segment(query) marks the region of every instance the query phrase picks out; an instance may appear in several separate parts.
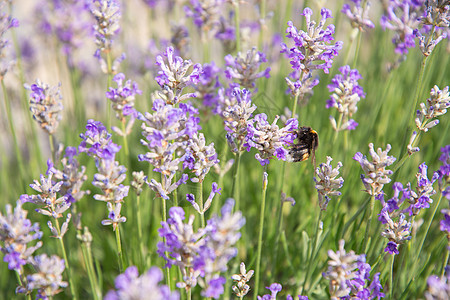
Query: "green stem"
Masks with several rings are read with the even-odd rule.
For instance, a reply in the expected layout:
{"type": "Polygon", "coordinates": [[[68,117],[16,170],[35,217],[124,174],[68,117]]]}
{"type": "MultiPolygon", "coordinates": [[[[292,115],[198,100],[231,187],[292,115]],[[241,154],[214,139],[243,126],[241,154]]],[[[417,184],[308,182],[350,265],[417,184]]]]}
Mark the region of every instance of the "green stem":
{"type": "MultiPolygon", "coordinates": [[[[106,52],[107,72],[107,91],[110,89],[108,88],[112,86],[112,59],[110,54],[110,50],[109,50],[107,51],[106,52]]],[[[110,130],[111,122],[111,106],[109,102],[110,101],[106,101],[107,111],[107,115],[106,126],[108,130],[110,130]]]]}
{"type": "MultiPolygon", "coordinates": [[[[295,95],[294,97],[294,101],[292,111],[292,118],[296,117],[295,116],[298,103],[298,101],[299,95],[295,95]]],[[[300,79],[301,81],[303,74],[303,70],[300,74],[300,79]]]]}
{"type": "MultiPolygon", "coordinates": [[[[443,262],[445,263],[443,263],[440,277],[442,278],[444,276],[445,272],[445,268],[448,264],[449,256],[450,252],[448,249],[446,252],[446,253],[444,261],[443,262]]],[[[449,250],[450,245],[450,241],[447,245],[447,250],[448,248],[449,250]]]]}
{"type": "Polygon", "coordinates": [[[266,195],[267,187],[267,165],[265,165],[263,171],[262,190],[261,199],[262,197],[260,214],[259,231],[258,239],[257,254],[257,258],[255,272],[255,287],[254,292],[253,299],[256,300],[258,294],[260,282],[260,271],[261,257],[263,237],[264,218],[265,210],[266,195]]]}
{"type": "Polygon", "coordinates": [[[58,219],[55,219],[55,227],[57,230],[58,234],[58,238],[65,263],[65,266],[67,270],[69,285],[72,297],[72,299],[77,299],[76,289],[74,284],[73,283],[72,274],[69,262],[67,256],[63,239],[61,236],[60,228],[58,219]]]}
{"type": "Polygon", "coordinates": [[[236,203],[235,207],[235,211],[238,211],[240,207],[239,194],[239,180],[238,182],[239,176],[239,170],[241,154],[241,153],[238,147],[238,151],[236,154],[235,167],[234,165],[233,172],[233,178],[231,190],[231,194],[234,199],[236,203]]]}
{"type": "MultiPolygon", "coordinates": [[[[89,243],[82,241],[81,240],[81,245],[80,245],[82,252],[84,264],[85,264],[88,275],[89,280],[92,291],[92,295],[94,299],[95,300],[101,299],[100,291],[99,290],[97,286],[97,281],[94,270],[89,243]]],[[[82,236],[82,234],[81,230],[77,230],[77,236],[82,236]]]]}
{"type": "Polygon", "coordinates": [[[320,210],[317,221],[314,236],[311,250],[305,275],[304,280],[302,286],[302,292],[307,290],[307,286],[306,285],[308,280],[310,276],[310,272],[312,263],[313,258],[314,259],[317,241],[322,214],[322,210],[320,210]]]}
{"type": "Polygon", "coordinates": [[[123,272],[124,268],[124,263],[122,250],[120,232],[120,226],[121,225],[117,224],[115,232],[116,241],[118,257],[119,271],[121,273],[123,272]]]}
{"type": "Polygon", "coordinates": [[[56,162],[56,158],[55,158],[56,156],[54,142],[54,138],[52,134],[49,134],[49,145],[50,147],[52,160],[54,164],[58,163],[56,162]]]}
{"type": "Polygon", "coordinates": [[[348,48],[347,51],[344,62],[344,65],[348,65],[348,61],[350,60],[350,55],[355,38],[355,34],[357,35],[358,34],[358,30],[357,28],[353,28],[350,35],[348,48]]]}
{"type": "Polygon", "coordinates": [[[129,167],[131,167],[130,160],[129,149],[127,136],[126,129],[125,118],[121,123],[123,138],[123,142],[125,150],[125,154],[127,158],[129,165],[129,167]]]}
{"type": "Polygon", "coordinates": [[[142,263],[144,264],[145,251],[144,250],[144,243],[145,245],[142,235],[142,226],[140,210],[140,195],[137,195],[136,204],[137,208],[138,208],[136,212],[137,221],[138,237],[139,242],[140,246],[141,262],[142,263]]]}
{"type": "Polygon", "coordinates": [[[416,110],[417,104],[419,100],[420,95],[423,88],[423,82],[424,74],[427,62],[427,56],[424,56],[421,65],[417,82],[415,86],[416,87],[414,95],[414,101],[412,106],[411,107],[410,118],[408,124],[407,122],[408,125],[412,123],[413,123],[414,119],[416,115],[416,110]]]}
{"type": "Polygon", "coordinates": [[[260,0],[260,26],[259,43],[259,47],[262,51],[263,47],[263,46],[264,34],[265,34],[264,30],[266,27],[265,21],[266,15],[266,0],[260,0]]]}
{"type": "Polygon", "coordinates": [[[373,216],[374,210],[375,200],[374,189],[372,189],[372,194],[370,199],[369,214],[369,218],[366,225],[365,233],[363,242],[362,247],[362,253],[366,253],[366,248],[368,241],[369,234],[373,216]]]}
{"type": "MultiPolygon", "coordinates": [[[[42,168],[42,157],[41,150],[39,146],[38,135],[36,134],[36,130],[33,124],[32,116],[29,112],[29,107],[27,93],[25,89],[21,88],[22,98],[22,106],[24,110],[29,128],[31,129],[31,138],[33,142],[34,146],[33,152],[36,154],[37,167],[38,165],[41,170],[42,168]]],[[[10,29],[14,47],[16,54],[16,59],[19,78],[22,87],[23,87],[25,83],[25,78],[22,61],[22,55],[20,47],[18,41],[15,28],[14,27],[10,28],[10,29]]],[[[12,3],[10,0],[9,7],[10,15],[12,15],[12,3]]]]}
{"type": "Polygon", "coordinates": [[[439,196],[438,200],[434,207],[433,212],[430,219],[428,221],[426,227],[425,233],[422,238],[419,244],[420,246],[418,247],[419,251],[417,253],[416,258],[414,261],[414,262],[418,262],[423,246],[425,240],[427,236],[433,220],[440,204],[442,197],[442,193],[440,193],[439,196]]]}
{"type": "Polygon", "coordinates": [[[205,228],[205,218],[203,210],[203,181],[200,181],[199,183],[199,187],[198,196],[200,204],[201,218],[201,227],[204,228],[205,228]]]}
{"type": "Polygon", "coordinates": [[[390,273],[389,276],[389,299],[393,299],[393,271],[394,265],[395,255],[391,255],[390,273]]]}
{"type": "Polygon", "coordinates": [[[339,130],[342,123],[343,117],[343,113],[340,113],[339,116],[339,118],[336,125],[336,131],[334,133],[333,144],[336,143],[338,136],[340,131],[339,130]]]}
{"type": "Polygon", "coordinates": [[[360,30],[358,30],[357,37],[357,42],[354,56],[352,66],[352,68],[356,68],[357,63],[359,54],[360,47],[362,35],[360,30]]]}
{"type": "Polygon", "coordinates": [[[13,118],[10,100],[8,96],[7,90],[3,79],[1,79],[2,92],[3,92],[4,99],[6,110],[8,121],[11,132],[12,137],[17,160],[19,169],[20,177],[22,181],[26,181],[24,179],[25,174],[24,170],[23,158],[22,153],[18,144],[17,137],[13,120],[13,118]]]}
{"type": "Polygon", "coordinates": [[[240,10],[239,1],[241,0],[235,0],[237,1],[233,2],[235,7],[235,13],[234,17],[235,25],[235,29],[236,47],[236,51],[237,53],[240,52],[241,48],[240,41],[240,10]]]}

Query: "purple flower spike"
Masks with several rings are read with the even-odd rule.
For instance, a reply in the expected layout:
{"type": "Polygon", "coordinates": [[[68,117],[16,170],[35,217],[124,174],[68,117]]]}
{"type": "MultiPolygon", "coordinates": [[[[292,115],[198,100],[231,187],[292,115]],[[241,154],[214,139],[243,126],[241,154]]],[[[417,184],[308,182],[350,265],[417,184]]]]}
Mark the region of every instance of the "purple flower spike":
{"type": "Polygon", "coordinates": [[[125,270],[125,272],[117,276],[115,280],[115,290],[110,290],[107,294],[104,299],[107,300],[132,299],[174,300],[179,300],[179,294],[177,291],[173,292],[166,286],[159,283],[163,279],[163,275],[160,269],[156,267],[152,267],[146,272],[140,276],[139,275],[137,267],[131,266],[125,270]]]}
{"type": "Polygon", "coordinates": [[[333,93],[330,99],[327,101],[326,108],[335,107],[338,111],[344,121],[337,129],[337,121],[332,117],[329,118],[335,131],[350,130],[354,130],[358,124],[353,119],[349,119],[357,110],[357,103],[363,98],[365,98],[365,94],[362,87],[358,85],[358,80],[362,78],[357,69],[350,69],[350,66],[346,65],[338,69],[342,73],[337,75],[332,79],[332,83],[328,87],[329,91],[333,93]]]}
{"type": "Polygon", "coordinates": [[[321,13],[322,18],[316,26],[316,22],[311,20],[312,10],[309,8],[305,8],[302,14],[306,20],[307,31],[298,30],[290,20],[288,23],[288,27],[286,31],[286,37],[292,40],[294,46],[290,47],[282,43],[282,51],[290,60],[291,65],[293,69],[307,74],[316,69],[321,69],[328,73],[334,58],[342,48],[342,41],[331,44],[334,39],[333,35],[335,31],[334,25],[329,25],[325,28],[323,28],[327,19],[332,17],[331,13],[328,9],[322,8],[321,13]],[[308,52],[308,56],[304,55],[308,52]]]}

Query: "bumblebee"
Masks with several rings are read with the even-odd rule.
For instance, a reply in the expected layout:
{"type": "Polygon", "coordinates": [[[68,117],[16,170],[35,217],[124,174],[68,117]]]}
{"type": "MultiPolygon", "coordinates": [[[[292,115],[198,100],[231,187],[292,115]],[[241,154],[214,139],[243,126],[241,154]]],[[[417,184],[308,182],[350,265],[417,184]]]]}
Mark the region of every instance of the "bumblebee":
{"type": "Polygon", "coordinates": [[[317,149],[319,141],[317,132],[310,127],[302,127],[296,132],[296,136],[297,142],[289,150],[290,161],[295,162],[299,162],[304,161],[311,157],[313,163],[315,166],[315,150],[317,149]]]}

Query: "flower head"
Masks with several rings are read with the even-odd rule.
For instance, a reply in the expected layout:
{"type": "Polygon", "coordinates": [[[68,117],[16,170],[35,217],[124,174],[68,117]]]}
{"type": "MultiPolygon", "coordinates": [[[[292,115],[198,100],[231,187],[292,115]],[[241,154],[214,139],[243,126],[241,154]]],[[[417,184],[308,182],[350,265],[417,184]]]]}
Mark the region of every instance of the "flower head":
{"type": "Polygon", "coordinates": [[[247,129],[247,136],[243,145],[249,152],[252,147],[260,151],[254,156],[262,165],[269,164],[269,159],[275,156],[280,160],[286,160],[288,152],[284,147],[285,146],[291,145],[296,137],[294,133],[298,127],[298,123],[297,119],[289,119],[287,122],[285,127],[281,128],[276,124],[279,118],[277,115],[271,125],[267,120],[267,117],[264,113],[256,115],[253,119],[248,122],[247,129]]]}
{"type": "Polygon", "coordinates": [[[118,2],[115,0],[95,0],[91,8],[91,12],[95,19],[97,24],[93,26],[97,47],[102,52],[106,52],[110,50],[113,42],[113,37],[120,31],[120,27],[119,23],[121,16],[120,8],[118,2]]]}
{"type": "Polygon", "coordinates": [[[382,209],[380,216],[386,223],[386,227],[381,234],[381,235],[389,240],[386,247],[384,251],[393,254],[399,254],[398,247],[401,244],[405,243],[411,239],[410,232],[411,234],[411,223],[405,220],[405,214],[400,214],[397,221],[392,220],[389,214],[386,209],[382,209]]]}
{"type": "Polygon", "coordinates": [[[195,96],[195,93],[182,94],[183,91],[187,86],[198,83],[200,74],[202,73],[202,68],[200,64],[194,64],[189,60],[184,60],[180,57],[174,55],[174,50],[172,47],[168,47],[164,53],[164,55],[158,55],[156,58],[156,63],[160,69],[156,78],[155,79],[162,89],[162,92],[165,96],[166,103],[171,104],[177,104],[195,96]],[[188,71],[192,65],[192,71],[188,75],[188,71]]]}
{"type": "Polygon", "coordinates": [[[104,299],[107,300],[132,299],[141,299],[164,300],[179,300],[179,292],[171,292],[169,288],[164,285],[160,285],[160,281],[163,279],[163,275],[160,269],[156,267],[152,267],[146,272],[140,276],[139,275],[137,267],[131,266],[126,269],[125,272],[117,276],[115,280],[115,290],[110,290],[107,294],[104,299]]]}
{"type": "Polygon", "coordinates": [[[31,246],[31,244],[34,240],[41,239],[42,235],[38,222],[33,224],[27,217],[27,211],[22,208],[22,201],[18,200],[13,212],[11,205],[6,205],[6,213],[4,216],[0,211],[0,241],[3,243],[0,245],[0,249],[4,254],[4,261],[8,263],[8,268],[18,270],[27,263],[29,263],[34,251],[42,246],[42,242],[38,241],[35,246],[31,246]]]}
{"type": "Polygon", "coordinates": [[[388,156],[391,146],[388,144],[385,151],[380,148],[379,147],[375,153],[374,147],[371,142],[369,145],[369,152],[372,158],[372,161],[370,161],[360,152],[356,153],[353,159],[359,162],[366,176],[363,173],[361,176],[366,192],[374,196],[378,194],[382,191],[383,186],[391,181],[389,177],[393,172],[385,168],[389,166],[397,159],[392,156],[388,156]]]}
{"type": "Polygon", "coordinates": [[[328,255],[330,259],[328,263],[329,266],[327,272],[323,273],[323,277],[330,281],[329,289],[332,299],[351,297],[355,297],[359,299],[378,299],[384,297],[385,295],[379,291],[383,288],[382,287],[379,281],[379,273],[375,274],[371,281],[369,275],[372,267],[366,263],[366,259],[364,254],[360,255],[356,255],[354,251],[346,252],[344,248],[345,240],[339,240],[339,250],[335,252],[331,250],[328,251],[328,255]]]}
{"type": "Polygon", "coordinates": [[[65,264],[64,260],[55,255],[49,257],[45,254],[43,254],[32,258],[31,264],[34,268],[36,272],[27,276],[26,286],[18,288],[16,291],[20,293],[27,293],[37,289],[39,299],[47,299],[47,297],[51,297],[61,292],[63,287],[64,288],[68,287],[68,283],[62,280],[62,274],[65,269],[65,264]]]}
{"type": "Polygon", "coordinates": [[[426,132],[431,128],[437,125],[439,122],[436,118],[446,113],[448,108],[450,107],[450,100],[449,85],[442,90],[440,90],[438,86],[435,85],[431,90],[430,94],[430,98],[427,99],[425,103],[420,103],[420,108],[417,112],[417,116],[415,120],[416,125],[419,130],[426,132]]]}
{"type": "MultiPolygon", "coordinates": [[[[338,128],[334,125],[333,129],[337,131],[354,129],[356,126],[351,125],[357,122],[350,119],[357,110],[357,104],[361,99],[366,97],[362,87],[358,85],[358,80],[362,78],[357,69],[350,69],[350,66],[346,65],[339,69],[341,73],[336,75],[332,80],[332,84],[328,85],[329,91],[333,93],[327,103],[326,108],[335,107],[342,116],[345,123],[338,128]]],[[[332,124],[337,124],[333,117],[332,124]]]]}
{"type": "Polygon", "coordinates": [[[116,117],[122,122],[124,122],[125,116],[131,115],[135,117],[137,114],[134,108],[134,104],[136,95],[142,94],[142,91],[138,89],[137,83],[130,80],[124,82],[125,78],[125,74],[120,73],[114,76],[113,81],[117,83],[117,88],[110,87],[108,92],[106,92],[106,97],[112,101],[112,107],[116,113],[116,117]]]}
{"type": "Polygon", "coordinates": [[[338,190],[343,186],[344,180],[342,177],[336,178],[339,174],[339,170],[342,166],[342,162],[338,162],[337,167],[333,168],[331,165],[332,158],[327,155],[327,163],[321,163],[319,167],[315,170],[317,177],[313,178],[316,184],[315,187],[317,189],[319,197],[319,205],[322,210],[326,210],[327,205],[330,199],[329,195],[330,196],[339,196],[342,194],[338,190]]]}
{"type": "Polygon", "coordinates": [[[361,31],[364,31],[369,28],[374,28],[375,26],[372,21],[368,18],[368,14],[370,6],[370,1],[363,8],[361,5],[361,0],[350,0],[353,2],[353,6],[347,3],[343,5],[341,12],[345,14],[349,19],[352,27],[357,28],[361,31]]]}
{"type": "Polygon", "coordinates": [[[413,30],[419,28],[420,23],[419,18],[422,12],[422,3],[418,4],[413,1],[390,1],[386,11],[386,15],[383,15],[380,20],[380,23],[383,29],[388,29],[394,32],[394,37],[392,41],[395,46],[395,52],[399,54],[407,54],[409,49],[415,47],[413,30]]]}
{"type": "Polygon", "coordinates": [[[250,289],[250,286],[246,283],[249,282],[254,273],[254,271],[252,270],[246,271],[246,268],[244,262],[241,262],[240,267],[240,272],[241,273],[232,275],[231,278],[232,279],[236,282],[234,286],[232,286],[233,291],[236,295],[238,297],[242,297],[246,295],[250,289]]]}
{"type": "Polygon", "coordinates": [[[333,44],[331,43],[334,39],[335,28],[332,24],[324,28],[325,23],[327,19],[332,17],[329,9],[322,8],[321,13],[321,19],[316,27],[316,22],[311,20],[312,12],[311,8],[305,8],[302,15],[306,18],[306,32],[296,28],[290,20],[288,23],[288,27],[286,31],[286,37],[293,41],[294,46],[290,48],[285,44],[282,44],[282,53],[285,53],[290,60],[292,68],[301,72],[308,73],[315,69],[321,69],[328,73],[333,61],[333,58],[338,55],[339,50],[341,50],[343,42],[339,41],[333,44]]]}
{"type": "Polygon", "coordinates": [[[263,77],[270,78],[270,69],[269,67],[262,71],[258,71],[261,64],[267,61],[266,56],[261,52],[256,50],[255,47],[247,51],[246,56],[240,52],[238,53],[236,58],[233,58],[230,54],[225,57],[225,63],[227,67],[225,71],[226,77],[231,80],[234,79],[238,82],[241,87],[248,89],[254,88],[256,79],[263,77]]]}
{"type": "Polygon", "coordinates": [[[30,90],[30,110],[33,114],[33,118],[38,122],[41,128],[45,130],[49,134],[54,134],[61,119],[61,113],[63,109],[62,98],[60,91],[60,84],[51,88],[48,84],[42,83],[38,78],[35,83],[31,85],[25,85],[25,89],[30,90]]]}

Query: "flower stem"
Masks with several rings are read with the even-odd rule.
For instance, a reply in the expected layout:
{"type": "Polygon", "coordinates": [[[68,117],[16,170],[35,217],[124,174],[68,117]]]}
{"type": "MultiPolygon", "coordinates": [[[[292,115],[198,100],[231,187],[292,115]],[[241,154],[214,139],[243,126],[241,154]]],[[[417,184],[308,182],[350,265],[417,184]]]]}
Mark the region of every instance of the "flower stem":
{"type": "Polygon", "coordinates": [[[200,204],[201,218],[201,227],[204,228],[205,226],[205,218],[203,210],[203,181],[200,181],[199,183],[199,187],[198,196],[200,204]]]}
{"type": "Polygon", "coordinates": [[[375,196],[373,193],[373,188],[372,190],[372,194],[370,199],[369,214],[369,218],[366,225],[365,233],[363,242],[362,246],[362,250],[359,252],[366,253],[366,248],[368,241],[369,234],[373,216],[374,210],[375,200],[375,196]]]}
{"type": "Polygon", "coordinates": [[[239,149],[238,148],[238,152],[236,155],[235,165],[233,169],[233,179],[232,183],[231,194],[234,199],[236,203],[235,208],[236,211],[238,211],[240,207],[239,194],[239,180],[238,182],[239,176],[239,170],[241,153],[239,149]]]}
{"type": "Polygon", "coordinates": [[[395,256],[393,253],[391,256],[390,272],[389,277],[389,299],[393,299],[393,272],[395,256]]]}
{"type": "Polygon", "coordinates": [[[67,270],[69,285],[72,297],[72,299],[77,299],[76,289],[73,283],[72,276],[72,274],[69,262],[67,256],[63,239],[61,236],[60,228],[58,219],[55,219],[55,227],[57,230],[58,234],[58,238],[65,263],[65,266],[67,270]]]}
{"type": "Polygon", "coordinates": [[[258,237],[257,256],[255,272],[255,286],[253,298],[255,300],[257,299],[260,281],[260,268],[261,260],[262,244],[263,234],[264,220],[265,206],[267,186],[267,165],[265,165],[264,168],[263,172],[262,191],[262,197],[260,214],[259,233],[258,237]]]}
{"type": "Polygon", "coordinates": [[[304,279],[302,286],[302,292],[307,290],[306,287],[307,281],[310,277],[310,273],[311,265],[315,255],[317,241],[322,214],[322,210],[320,210],[317,221],[313,240],[311,247],[312,246],[309,259],[308,258],[308,263],[304,279]]]}
{"type": "Polygon", "coordinates": [[[142,226],[140,210],[139,211],[140,205],[140,195],[137,195],[136,204],[136,205],[138,208],[136,212],[137,221],[138,237],[139,242],[140,246],[141,259],[141,263],[145,264],[144,256],[145,258],[144,244],[144,240],[142,236],[142,226]]]}
{"type": "MultiPolygon", "coordinates": [[[[110,50],[109,50],[107,51],[106,52],[107,72],[107,92],[109,88],[112,84],[112,59],[110,54],[110,50]]],[[[106,127],[109,131],[110,130],[111,122],[111,106],[109,103],[109,101],[106,101],[107,111],[106,127]]]]}
{"type": "Polygon", "coordinates": [[[49,143],[51,154],[52,160],[54,164],[58,163],[56,161],[56,156],[54,142],[54,138],[52,134],[49,134],[49,143]]]}
{"type": "Polygon", "coordinates": [[[241,0],[237,0],[233,2],[233,3],[235,7],[235,13],[234,17],[235,25],[235,30],[236,48],[236,52],[240,52],[241,48],[240,43],[240,12],[239,1],[241,0]]]}
{"type": "Polygon", "coordinates": [[[418,247],[419,251],[417,253],[416,258],[414,261],[414,262],[418,262],[423,246],[425,240],[427,236],[433,220],[440,204],[442,197],[442,193],[443,192],[439,193],[439,197],[437,203],[436,203],[431,216],[428,221],[426,227],[425,233],[422,238],[419,244],[420,246],[418,247]]]}
{"type": "Polygon", "coordinates": [[[10,127],[11,133],[13,140],[14,148],[16,155],[17,160],[19,169],[20,177],[22,181],[26,181],[24,179],[25,174],[24,169],[22,153],[20,149],[18,144],[17,137],[13,120],[13,117],[10,102],[5,84],[3,79],[1,79],[2,92],[3,92],[4,99],[6,110],[8,121],[10,127]]]}
{"type": "Polygon", "coordinates": [[[122,273],[124,269],[124,265],[122,249],[121,245],[120,228],[119,224],[118,223],[115,232],[116,241],[117,247],[118,259],[119,269],[120,273],[122,273]]]}
{"type": "MultiPolygon", "coordinates": [[[[101,298],[101,293],[99,289],[98,289],[96,276],[94,271],[94,267],[92,261],[92,255],[90,246],[88,242],[81,241],[81,245],[80,245],[82,252],[83,258],[87,271],[90,284],[92,291],[92,295],[94,300],[102,299],[101,298]]],[[[82,234],[81,230],[77,230],[77,236],[82,236],[82,234]]]]}

